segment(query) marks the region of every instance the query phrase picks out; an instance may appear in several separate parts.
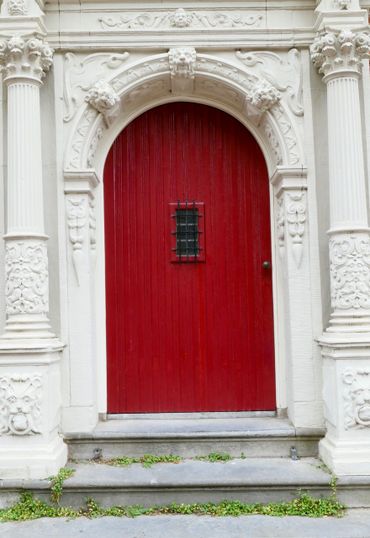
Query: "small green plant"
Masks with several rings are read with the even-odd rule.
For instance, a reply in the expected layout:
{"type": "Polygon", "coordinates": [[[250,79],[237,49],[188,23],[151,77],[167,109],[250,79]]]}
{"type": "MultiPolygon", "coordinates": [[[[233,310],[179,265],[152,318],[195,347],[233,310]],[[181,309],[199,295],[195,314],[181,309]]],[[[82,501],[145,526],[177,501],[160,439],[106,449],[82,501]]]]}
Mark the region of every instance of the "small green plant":
{"type": "Polygon", "coordinates": [[[220,453],[214,452],[204,456],[197,456],[195,459],[202,461],[215,462],[226,462],[231,460],[232,456],[226,453],[220,453]]]}
{"type": "Polygon", "coordinates": [[[52,502],[58,504],[62,495],[63,491],[63,482],[74,474],[75,470],[70,468],[62,468],[56,476],[50,478],[51,482],[51,498],[52,502]]]}
{"type": "Polygon", "coordinates": [[[182,461],[180,457],[176,455],[168,454],[170,455],[161,455],[159,456],[150,454],[146,454],[138,458],[130,457],[120,457],[111,459],[104,462],[110,465],[119,466],[128,466],[136,463],[140,463],[144,467],[148,468],[155,464],[162,463],[170,463],[177,464],[182,461]]]}
{"type": "Polygon", "coordinates": [[[205,503],[179,504],[175,503],[165,506],[144,507],[140,506],[115,506],[103,509],[94,499],[89,499],[84,507],[79,510],[52,505],[34,498],[31,492],[23,492],[18,502],[12,507],[0,510],[0,521],[21,521],[46,517],[63,517],[74,518],[82,516],[92,518],[108,516],[123,517],[135,517],[143,515],[207,515],[216,517],[229,516],[256,515],[283,516],[303,516],[315,518],[332,516],[341,517],[346,508],[333,497],[318,499],[314,498],[306,493],[301,494],[298,498],[288,502],[263,504],[249,504],[238,501],[223,501],[219,503],[205,503]]]}

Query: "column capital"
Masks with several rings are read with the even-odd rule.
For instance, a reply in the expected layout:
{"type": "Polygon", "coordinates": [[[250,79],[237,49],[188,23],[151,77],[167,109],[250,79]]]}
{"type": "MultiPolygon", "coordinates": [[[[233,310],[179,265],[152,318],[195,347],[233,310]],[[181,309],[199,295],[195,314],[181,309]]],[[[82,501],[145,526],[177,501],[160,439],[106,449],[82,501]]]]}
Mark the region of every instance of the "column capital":
{"type": "Polygon", "coordinates": [[[24,37],[17,35],[5,40],[0,40],[0,68],[3,73],[5,82],[9,82],[13,79],[23,79],[32,80],[40,83],[53,63],[53,49],[49,46],[47,42],[40,37],[24,37]]]}
{"type": "Polygon", "coordinates": [[[347,29],[334,32],[324,32],[319,34],[310,48],[312,62],[318,70],[319,73],[325,75],[336,75],[340,77],[341,73],[350,71],[354,74],[360,74],[361,60],[366,58],[370,58],[370,34],[366,31],[354,31],[347,29]]]}

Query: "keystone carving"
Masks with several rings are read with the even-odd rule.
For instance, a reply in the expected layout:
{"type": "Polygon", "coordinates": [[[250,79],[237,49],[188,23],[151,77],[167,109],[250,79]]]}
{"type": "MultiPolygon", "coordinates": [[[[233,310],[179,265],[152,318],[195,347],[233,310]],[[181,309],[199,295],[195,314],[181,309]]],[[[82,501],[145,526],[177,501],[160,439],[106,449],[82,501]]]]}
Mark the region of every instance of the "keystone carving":
{"type": "Polygon", "coordinates": [[[10,39],[0,41],[0,66],[6,80],[13,77],[31,79],[42,80],[52,65],[53,61],[53,49],[44,41],[38,38],[24,39],[19,36],[15,36],[10,39]]]}
{"type": "Polygon", "coordinates": [[[8,315],[17,314],[48,313],[48,264],[46,244],[42,241],[33,240],[29,241],[6,241],[5,267],[6,277],[5,295],[6,303],[6,311],[8,315]]]}
{"type": "Polygon", "coordinates": [[[174,48],[170,49],[168,55],[172,87],[173,92],[181,91],[190,93],[193,89],[193,85],[195,77],[196,55],[196,49],[189,47],[185,47],[181,48],[174,48]]]}
{"type": "Polygon", "coordinates": [[[337,33],[329,32],[319,35],[311,46],[310,50],[313,63],[321,74],[326,75],[338,71],[346,69],[354,70],[360,73],[360,68],[361,60],[370,56],[370,34],[363,32],[355,33],[347,29],[337,33]]]}
{"type": "Polygon", "coordinates": [[[360,369],[356,370],[348,368],[342,373],[342,379],[344,386],[344,425],[346,430],[353,428],[362,429],[366,427],[370,427],[370,369],[360,369]]]}
{"type": "Polygon", "coordinates": [[[110,84],[104,81],[99,81],[89,90],[85,100],[99,112],[103,114],[104,118],[109,122],[109,121],[113,120],[117,113],[119,108],[120,99],[119,97],[110,84]]]}
{"type": "Polygon", "coordinates": [[[0,435],[30,435],[40,433],[40,425],[42,394],[42,380],[40,375],[21,375],[15,374],[13,375],[0,377],[0,435]]]}

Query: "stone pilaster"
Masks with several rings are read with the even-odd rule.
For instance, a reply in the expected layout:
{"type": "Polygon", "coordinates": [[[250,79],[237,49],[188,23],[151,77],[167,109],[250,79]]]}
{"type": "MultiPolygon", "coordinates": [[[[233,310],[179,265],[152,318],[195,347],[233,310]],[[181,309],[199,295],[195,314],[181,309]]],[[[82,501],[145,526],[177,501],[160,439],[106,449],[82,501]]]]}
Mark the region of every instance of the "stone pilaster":
{"type": "Polygon", "coordinates": [[[44,478],[56,473],[66,460],[67,450],[59,434],[61,401],[60,356],[62,345],[51,331],[48,315],[49,304],[47,237],[45,233],[42,170],[40,99],[40,88],[42,81],[52,64],[53,51],[39,34],[29,34],[25,37],[18,35],[0,41],[0,65],[7,91],[7,194],[5,211],[7,228],[5,238],[5,296],[7,317],[5,331],[0,340],[0,473],[1,477],[24,478],[44,478]]]}
{"type": "Polygon", "coordinates": [[[327,86],[328,138],[330,213],[329,247],[332,313],[329,325],[322,338],[324,399],[327,434],[320,446],[320,453],[325,462],[338,474],[370,474],[370,421],[365,421],[370,405],[368,400],[370,376],[362,375],[370,366],[370,231],[368,221],[365,164],[363,150],[361,109],[359,85],[363,59],[370,56],[370,37],[367,32],[345,29],[334,32],[324,32],[319,35],[311,47],[312,60],[327,86]],[[349,390],[346,374],[349,370],[359,382],[358,392],[349,390]],[[354,427],[348,427],[347,406],[353,407],[353,416],[362,417],[354,427]]]}

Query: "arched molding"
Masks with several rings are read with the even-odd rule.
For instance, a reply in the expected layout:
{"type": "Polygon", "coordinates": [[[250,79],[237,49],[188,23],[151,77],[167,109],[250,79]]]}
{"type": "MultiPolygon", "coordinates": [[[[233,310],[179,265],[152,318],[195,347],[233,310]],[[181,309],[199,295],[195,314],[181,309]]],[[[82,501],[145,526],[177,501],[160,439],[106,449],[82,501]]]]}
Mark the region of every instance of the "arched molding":
{"type": "Polygon", "coordinates": [[[183,63],[177,70],[173,67],[173,51],[151,56],[121,68],[91,88],[75,116],[65,154],[65,172],[73,172],[91,170],[101,171],[110,146],[119,132],[132,120],[146,110],[156,105],[177,100],[193,101],[217,107],[234,116],[248,128],[258,141],[264,153],[271,176],[278,166],[293,167],[297,168],[303,165],[302,146],[292,114],[278,90],[264,78],[245,67],[241,68],[222,58],[200,53],[196,54],[192,48],[182,48],[183,56],[177,55],[183,63]]]}

